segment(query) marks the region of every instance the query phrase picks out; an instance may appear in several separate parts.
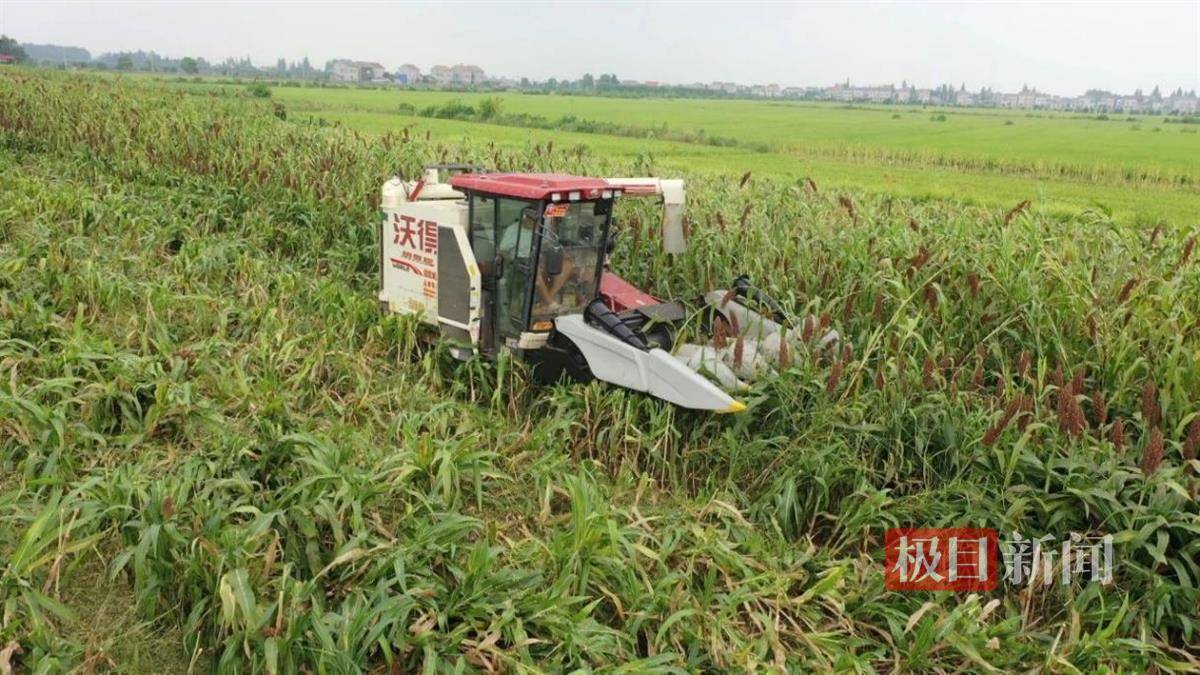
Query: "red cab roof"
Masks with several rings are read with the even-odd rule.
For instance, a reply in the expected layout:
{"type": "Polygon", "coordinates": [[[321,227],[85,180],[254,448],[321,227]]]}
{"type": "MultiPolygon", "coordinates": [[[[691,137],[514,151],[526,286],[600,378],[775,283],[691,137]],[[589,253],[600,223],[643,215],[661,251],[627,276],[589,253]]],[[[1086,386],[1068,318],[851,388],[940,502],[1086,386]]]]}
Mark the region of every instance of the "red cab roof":
{"type": "Polygon", "coordinates": [[[450,184],[457,190],[472,191],[532,200],[548,199],[552,193],[562,193],[562,199],[568,199],[568,192],[579,191],[581,199],[593,199],[601,197],[601,191],[613,188],[604,179],[557,174],[539,174],[463,173],[451,177],[450,184]]]}

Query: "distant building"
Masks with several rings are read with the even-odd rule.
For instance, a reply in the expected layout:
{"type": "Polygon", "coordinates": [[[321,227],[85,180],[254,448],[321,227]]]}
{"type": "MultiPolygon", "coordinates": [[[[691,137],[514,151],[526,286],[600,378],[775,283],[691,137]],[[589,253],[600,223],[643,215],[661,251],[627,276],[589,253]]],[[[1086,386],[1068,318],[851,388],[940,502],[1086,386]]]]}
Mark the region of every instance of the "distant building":
{"type": "Polygon", "coordinates": [[[1141,107],[1141,102],[1139,98],[1131,96],[1128,96],[1117,99],[1116,108],[1124,112],[1133,112],[1137,110],[1141,107]]]}
{"type": "Polygon", "coordinates": [[[1194,93],[1188,95],[1171,97],[1168,108],[1172,112],[1180,114],[1195,114],[1200,111],[1200,99],[1194,93]]]}
{"type": "Polygon", "coordinates": [[[485,79],[485,72],[478,66],[467,64],[457,64],[453,66],[437,65],[430,70],[430,75],[439,85],[473,85],[482,83],[485,79]]]}
{"type": "Polygon", "coordinates": [[[405,85],[418,83],[421,78],[421,72],[419,68],[412,64],[405,64],[396,69],[393,75],[394,81],[398,84],[403,84],[405,85]]]}
{"type": "Polygon", "coordinates": [[[861,94],[869,101],[873,103],[881,103],[891,101],[895,98],[895,90],[891,85],[885,86],[870,87],[863,90],[861,94]]]}
{"type": "Polygon", "coordinates": [[[457,84],[471,85],[483,83],[485,77],[485,71],[477,65],[459,64],[451,68],[453,82],[457,84]]]}
{"type": "Polygon", "coordinates": [[[0,64],[12,64],[16,62],[16,58],[14,56],[5,54],[0,54],[0,64]]]}
{"type": "Polygon", "coordinates": [[[339,59],[331,62],[329,67],[330,79],[334,81],[347,82],[368,82],[382,79],[385,72],[384,68],[381,64],[374,62],[368,62],[339,59]]]}

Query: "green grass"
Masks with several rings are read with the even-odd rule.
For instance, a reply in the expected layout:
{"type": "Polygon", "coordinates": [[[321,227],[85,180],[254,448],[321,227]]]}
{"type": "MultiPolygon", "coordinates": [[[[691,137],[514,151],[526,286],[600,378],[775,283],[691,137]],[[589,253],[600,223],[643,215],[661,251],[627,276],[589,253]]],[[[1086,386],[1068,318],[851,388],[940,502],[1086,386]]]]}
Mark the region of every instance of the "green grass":
{"type": "Polygon", "coordinates": [[[380,182],[433,160],[487,160],[495,166],[599,175],[640,174],[649,158],[510,139],[494,147],[490,134],[530,132],[475,124],[424,135],[375,133],[276,119],[271,102],[241,97],[195,98],[152,84],[17,71],[0,74],[0,646],[27,671],[179,672],[189,664],[221,672],[666,671],[1185,671],[1200,668],[1194,610],[1199,602],[1200,276],[1194,229],[1127,226],[1100,211],[1060,213],[799,185],[770,175],[687,171],[692,248],[670,259],[656,245],[652,205],[623,204],[615,271],[658,294],[686,299],[745,271],[796,315],[827,315],[849,349],[830,360],[800,349],[788,367],[754,385],[740,416],[702,415],[600,384],[531,387],[515,362],[461,364],[421,339],[413,322],[377,313],[374,222],[380,182]],[[1115,581],[974,594],[886,592],[880,559],[884,530],[897,524],[985,526],[1027,534],[1110,533],[1117,539],[1115,581]]]}
{"type": "Polygon", "coordinates": [[[317,113],[296,113],[298,119],[321,119],[373,134],[394,133],[407,127],[417,135],[429,132],[435,138],[493,143],[508,148],[523,148],[550,143],[568,147],[584,146],[591,155],[633,161],[647,156],[655,168],[664,172],[690,171],[733,178],[745,172],[791,180],[811,177],[822,187],[857,189],[918,199],[956,200],[968,204],[1013,205],[1028,198],[1049,213],[1077,213],[1088,208],[1108,211],[1122,221],[1188,223],[1200,208],[1200,194],[1162,187],[1098,186],[1077,181],[1051,180],[1005,175],[984,175],[938,167],[890,166],[870,162],[796,158],[777,153],[759,153],[740,148],[725,148],[674,142],[510,127],[488,124],[365,112],[330,110],[317,113]]]}
{"type": "Polygon", "coordinates": [[[635,99],[534,95],[515,93],[485,94],[333,88],[274,87],[275,99],[312,110],[348,108],[371,112],[395,112],[402,102],[420,108],[459,99],[471,105],[491,95],[502,99],[505,112],[540,115],[553,119],[569,114],[582,118],[645,126],[663,124],[682,129],[703,129],[712,135],[765,143],[782,154],[811,147],[835,149],[850,147],[928,152],[1003,160],[1126,167],[1181,173],[1200,179],[1200,135],[1187,134],[1162,123],[1162,117],[1138,117],[1136,123],[1094,120],[1086,116],[1038,111],[979,109],[936,109],[947,116],[947,122],[932,122],[933,110],[905,106],[883,107],[846,107],[838,104],[690,99],[635,99]],[[1161,133],[1151,132],[1154,127],[1165,127],[1161,133]]]}
{"type": "MultiPolygon", "coordinates": [[[[341,88],[273,87],[273,97],[298,116],[319,118],[376,134],[412,127],[419,132],[428,130],[441,138],[478,138],[515,148],[545,142],[587,146],[594,154],[632,159],[649,153],[664,170],[688,170],[727,174],[746,172],[792,179],[811,176],[819,185],[919,198],[952,199],[974,204],[1007,207],[1027,199],[1052,212],[1076,212],[1097,207],[1124,222],[1191,222],[1200,208],[1200,135],[1185,133],[1184,125],[1163,125],[1160,118],[1138,118],[1138,122],[1102,121],[1076,115],[978,109],[943,109],[948,121],[936,123],[928,110],[901,107],[851,108],[833,105],[746,101],[637,99],[499,94],[505,114],[529,113],[555,121],[566,114],[645,129],[664,124],[672,130],[730,138],[743,145],[730,148],[647,139],[515,127],[456,120],[440,120],[400,113],[402,103],[419,109],[457,99],[476,105],[485,94],[399,91],[341,88]]],[[[175,84],[190,92],[230,92],[238,89],[228,85],[175,84]]]]}

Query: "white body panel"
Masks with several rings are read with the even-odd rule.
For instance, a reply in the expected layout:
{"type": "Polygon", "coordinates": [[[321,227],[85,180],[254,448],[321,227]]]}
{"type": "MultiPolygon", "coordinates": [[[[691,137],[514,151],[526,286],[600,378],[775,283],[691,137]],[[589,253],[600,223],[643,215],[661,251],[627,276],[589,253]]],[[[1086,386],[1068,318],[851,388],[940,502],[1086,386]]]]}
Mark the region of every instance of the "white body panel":
{"type": "Polygon", "coordinates": [[[745,390],[749,386],[740,380],[737,375],[724,361],[724,357],[721,351],[711,346],[691,344],[683,344],[678,347],[674,357],[679,360],[693,370],[716,379],[724,389],[738,391],[745,390]]]}
{"type": "Polygon", "coordinates": [[[663,349],[641,350],[603,331],[587,325],[582,315],[573,314],[555,318],[556,329],[569,337],[584,356],[593,375],[598,379],[630,389],[647,393],[682,407],[719,412],[738,412],[746,407],[663,349]]]}
{"type": "MultiPolygon", "coordinates": [[[[482,275],[473,253],[465,224],[463,227],[453,227],[454,242],[466,266],[469,280],[468,301],[469,312],[466,324],[446,317],[446,310],[439,305],[439,315],[438,320],[441,325],[467,330],[470,336],[471,345],[479,345],[482,320],[482,275]]],[[[449,242],[439,242],[441,248],[447,246],[449,242]]]]}
{"type": "MultiPolygon", "coordinates": [[[[384,208],[381,226],[382,256],[382,286],[379,298],[392,312],[417,314],[424,321],[436,325],[437,311],[437,277],[439,241],[438,227],[447,225],[465,230],[467,218],[467,208],[453,201],[403,202],[397,209],[384,208]]],[[[452,240],[446,245],[456,245],[452,240]]]]}

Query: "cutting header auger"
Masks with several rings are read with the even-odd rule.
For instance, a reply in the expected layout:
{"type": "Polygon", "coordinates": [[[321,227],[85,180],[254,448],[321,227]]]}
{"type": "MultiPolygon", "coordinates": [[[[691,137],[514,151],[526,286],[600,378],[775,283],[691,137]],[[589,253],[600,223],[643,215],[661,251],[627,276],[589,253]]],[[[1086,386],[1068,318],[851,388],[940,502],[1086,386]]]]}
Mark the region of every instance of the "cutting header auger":
{"type": "MultiPolygon", "coordinates": [[[[468,165],[426,166],[419,181],[407,181],[395,176],[382,186],[379,302],[384,311],[415,315],[436,328],[456,358],[494,357],[506,349],[530,364],[535,380],[552,383],[565,376],[576,381],[599,380],[648,394],[686,408],[719,412],[739,412],[746,406],[732,395],[744,390],[747,382],[801,348],[801,333],[779,305],[741,276],[728,289],[712,291],[694,302],[663,301],[635,288],[607,268],[613,246],[612,217],[614,200],[633,196],[656,196],[663,202],[662,241],[665,252],[677,254],[685,251],[683,180],[652,178],[597,178],[550,174],[487,173],[468,165]],[[707,344],[683,343],[683,335],[705,336],[707,344]]],[[[838,339],[832,330],[813,342],[823,348],[838,339]]]]}

